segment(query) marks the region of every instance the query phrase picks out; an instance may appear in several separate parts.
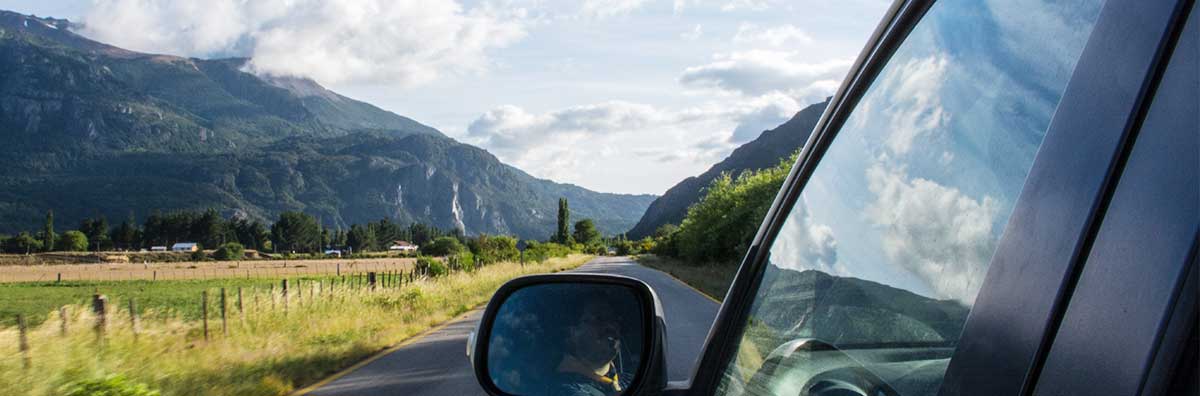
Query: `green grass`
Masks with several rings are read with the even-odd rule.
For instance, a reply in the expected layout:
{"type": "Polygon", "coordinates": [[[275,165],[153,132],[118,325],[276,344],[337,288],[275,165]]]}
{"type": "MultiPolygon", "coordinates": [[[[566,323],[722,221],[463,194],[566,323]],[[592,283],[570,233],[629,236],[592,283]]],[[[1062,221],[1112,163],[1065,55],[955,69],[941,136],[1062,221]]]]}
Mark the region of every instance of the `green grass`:
{"type": "MultiPolygon", "coordinates": [[[[242,287],[245,294],[257,289],[265,290],[273,286],[278,289],[282,278],[224,279],[149,281],[77,281],[0,284],[0,326],[11,326],[16,324],[16,314],[23,314],[30,325],[38,325],[49,318],[57,320],[57,315],[48,315],[65,305],[89,305],[94,293],[98,293],[127,302],[131,298],[135,299],[138,313],[152,312],[177,314],[188,321],[200,318],[200,292],[207,290],[212,294],[210,301],[215,302],[218,290],[223,287],[227,289],[231,303],[236,296],[237,287],[242,287]]],[[[319,277],[314,276],[303,278],[293,278],[289,280],[293,286],[298,279],[302,282],[311,281],[319,277]]],[[[327,282],[333,277],[320,277],[327,282]]]]}
{"type": "MultiPolygon", "coordinates": [[[[110,284],[108,293],[114,305],[101,343],[92,330],[97,320],[84,305],[69,305],[68,334],[62,335],[57,314],[40,314],[54,319],[32,327],[28,335],[32,368],[23,369],[21,355],[17,353],[18,333],[14,327],[0,328],[0,389],[23,395],[58,395],[74,387],[119,376],[129,387],[141,385],[165,395],[281,395],[315,382],[374,353],[402,341],[484,303],[502,283],[522,275],[571,269],[589,260],[589,256],[572,256],[535,264],[498,263],[467,273],[459,272],[443,277],[370,292],[361,288],[336,290],[329,294],[299,298],[292,293],[285,312],[279,294],[272,295],[259,288],[243,297],[260,303],[247,305],[244,314],[235,310],[229,313],[228,335],[224,335],[217,309],[209,309],[209,340],[205,340],[200,320],[190,319],[184,308],[173,308],[175,296],[186,305],[197,305],[200,290],[247,282],[260,286],[264,280],[172,282],[160,285],[110,284]],[[160,304],[165,310],[148,309],[135,336],[122,298],[144,292],[147,305],[160,304]],[[165,294],[156,301],[153,292],[165,294]]],[[[44,295],[72,301],[82,292],[91,295],[87,287],[43,286],[44,295]]],[[[45,304],[31,301],[37,291],[13,288],[21,294],[22,309],[54,305],[48,296],[45,304]]]]}
{"type": "Polygon", "coordinates": [[[641,264],[666,273],[702,292],[718,301],[722,301],[728,290],[738,269],[738,265],[734,263],[714,263],[694,264],[671,258],[666,258],[653,255],[640,255],[635,258],[641,264]]]}

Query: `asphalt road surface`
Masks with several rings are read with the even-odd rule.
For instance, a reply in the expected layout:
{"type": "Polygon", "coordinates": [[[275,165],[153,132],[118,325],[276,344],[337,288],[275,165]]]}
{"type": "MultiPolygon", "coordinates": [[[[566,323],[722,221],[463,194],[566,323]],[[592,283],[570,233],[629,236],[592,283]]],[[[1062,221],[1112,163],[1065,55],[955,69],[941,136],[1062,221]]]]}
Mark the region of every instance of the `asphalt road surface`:
{"type": "MultiPolygon", "coordinates": [[[[436,395],[487,395],[477,383],[465,354],[466,340],[482,313],[481,309],[471,314],[369,363],[309,393],[322,396],[343,395],[408,395],[413,396],[436,395]]],[[[624,275],[642,280],[653,288],[662,302],[667,328],[667,356],[668,376],[671,381],[687,379],[718,309],[718,304],[664,273],[641,266],[626,257],[606,257],[595,259],[574,271],[624,275]]]]}

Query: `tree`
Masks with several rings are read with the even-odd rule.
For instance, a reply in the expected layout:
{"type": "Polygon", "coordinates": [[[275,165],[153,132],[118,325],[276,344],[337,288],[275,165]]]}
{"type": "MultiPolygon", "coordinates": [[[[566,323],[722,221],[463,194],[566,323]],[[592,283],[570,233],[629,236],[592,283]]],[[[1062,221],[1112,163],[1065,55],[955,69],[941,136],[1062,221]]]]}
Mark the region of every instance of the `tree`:
{"type": "Polygon", "coordinates": [[[271,226],[272,241],[275,246],[276,251],[287,252],[312,252],[317,250],[320,240],[320,227],[314,217],[301,212],[289,211],[281,213],[277,222],[271,226]]]}
{"type": "Polygon", "coordinates": [[[245,250],[242,244],[235,242],[230,242],[223,244],[214,251],[213,256],[215,259],[224,261],[233,260],[239,260],[245,257],[245,250]]]}
{"type": "Polygon", "coordinates": [[[72,230],[63,233],[56,241],[57,245],[55,250],[73,252],[87,251],[88,245],[88,238],[83,232],[76,230],[72,230]]]}
{"type": "Polygon", "coordinates": [[[575,223],[574,228],[574,232],[572,236],[575,242],[583,244],[587,246],[592,246],[600,244],[601,240],[601,235],[591,219],[584,219],[575,223]]]}
{"type": "Polygon", "coordinates": [[[86,218],[81,221],[79,229],[87,238],[89,242],[88,250],[95,251],[108,250],[112,248],[112,243],[109,237],[110,228],[105,217],[101,216],[95,219],[86,218]]]}
{"type": "Polygon", "coordinates": [[[233,230],[235,239],[246,248],[254,249],[260,251],[266,250],[266,245],[271,236],[266,226],[262,223],[258,221],[251,221],[244,219],[236,219],[231,222],[230,226],[233,230]]]}
{"type": "Polygon", "coordinates": [[[346,244],[355,252],[365,252],[375,250],[375,237],[371,228],[354,224],[348,233],[346,244]]]}
{"type": "Polygon", "coordinates": [[[131,212],[129,217],[113,230],[110,238],[115,244],[118,249],[129,250],[135,249],[138,242],[136,220],[131,212]]]}
{"type": "Polygon", "coordinates": [[[27,232],[21,232],[16,236],[9,238],[4,244],[4,250],[6,253],[17,254],[29,254],[37,251],[42,250],[42,242],[32,236],[27,232]]]}
{"type": "Polygon", "coordinates": [[[421,252],[426,255],[435,256],[447,256],[459,253],[468,250],[456,237],[444,236],[435,239],[429,243],[420,247],[421,252]]]}
{"type": "Polygon", "coordinates": [[[684,258],[696,263],[737,260],[748,248],[757,230],[796,159],[796,153],[774,167],[743,173],[735,179],[728,174],[723,174],[712,182],[699,202],[690,207],[686,216],[669,244],[684,258]]]}
{"type": "Polygon", "coordinates": [[[572,243],[572,237],[570,233],[570,213],[567,198],[560,198],[558,207],[557,230],[552,241],[560,244],[567,245],[572,243]]]}
{"type": "Polygon", "coordinates": [[[194,217],[194,219],[189,225],[189,232],[191,239],[203,246],[217,246],[225,242],[226,231],[225,221],[215,209],[209,208],[203,214],[194,217]]]}
{"type": "Polygon", "coordinates": [[[55,246],[55,239],[56,237],[53,226],[54,219],[52,210],[48,210],[46,216],[45,222],[41,237],[43,248],[47,251],[53,250],[55,246]]]}

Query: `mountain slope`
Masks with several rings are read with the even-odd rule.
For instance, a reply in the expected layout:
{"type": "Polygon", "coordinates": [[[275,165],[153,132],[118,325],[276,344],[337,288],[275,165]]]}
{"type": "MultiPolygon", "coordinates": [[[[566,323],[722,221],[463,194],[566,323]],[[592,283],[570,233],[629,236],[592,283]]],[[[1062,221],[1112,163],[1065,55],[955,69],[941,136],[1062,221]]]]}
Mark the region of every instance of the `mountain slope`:
{"type": "Polygon", "coordinates": [[[669,189],[652,203],[638,222],[627,234],[630,238],[638,239],[653,234],[658,227],[667,224],[679,224],[686,215],[689,207],[700,200],[704,191],[721,173],[728,172],[735,175],[748,170],[757,170],[774,166],[804,145],[828,103],[827,101],[808,106],[793,116],[790,120],[771,130],[764,131],[758,138],[735,149],[727,158],[716,164],[700,175],[687,178],[669,189]]]}
{"type": "Polygon", "coordinates": [[[0,233],[34,228],[46,210],[54,210],[61,227],[73,227],[81,217],[101,215],[120,220],[131,212],[141,218],[156,210],[217,208],[226,214],[268,220],[285,210],[300,210],[319,216],[326,225],[338,227],[388,217],[401,221],[418,221],[471,233],[510,233],[529,238],[544,238],[552,233],[558,197],[568,197],[576,218],[591,217],[604,232],[620,232],[633,224],[654,196],[606,194],[535,178],[503,163],[484,150],[454,141],[429,126],[334,93],[307,79],[258,76],[241,71],[244,59],[208,60],[136,53],[89,40],[68,31],[69,22],[0,11],[0,145],[0,158],[7,166],[0,168],[0,233]]]}

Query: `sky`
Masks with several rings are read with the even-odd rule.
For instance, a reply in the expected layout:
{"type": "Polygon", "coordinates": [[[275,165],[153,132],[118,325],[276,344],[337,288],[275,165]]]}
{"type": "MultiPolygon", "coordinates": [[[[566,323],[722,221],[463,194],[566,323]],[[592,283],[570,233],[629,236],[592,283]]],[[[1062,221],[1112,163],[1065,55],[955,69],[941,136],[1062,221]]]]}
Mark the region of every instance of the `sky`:
{"type": "Polygon", "coordinates": [[[517,0],[209,0],[205,1],[139,0],[0,0],[0,9],[67,19],[84,24],[78,32],[94,39],[137,51],[207,58],[251,56],[248,73],[309,77],[337,92],[425,123],[460,141],[482,147],[504,161],[535,176],[606,192],[660,194],[686,177],[697,175],[764,130],[781,124],[799,110],[834,93],[891,0],[589,0],[575,1],[517,0]]]}

